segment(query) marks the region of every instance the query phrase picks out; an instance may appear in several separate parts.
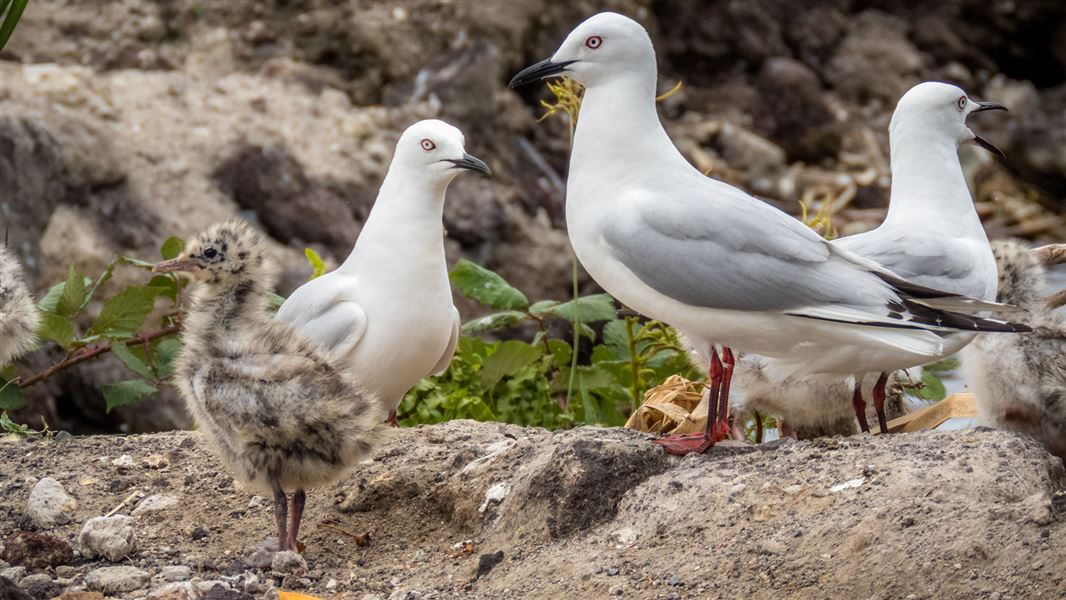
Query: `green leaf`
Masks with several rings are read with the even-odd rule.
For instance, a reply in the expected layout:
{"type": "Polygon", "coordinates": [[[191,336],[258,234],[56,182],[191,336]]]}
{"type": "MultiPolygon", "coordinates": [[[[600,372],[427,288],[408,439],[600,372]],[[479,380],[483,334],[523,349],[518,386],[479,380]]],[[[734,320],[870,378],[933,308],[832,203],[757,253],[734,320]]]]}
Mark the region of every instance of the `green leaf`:
{"type": "Polygon", "coordinates": [[[500,344],[499,348],[486,359],[480,373],[481,386],[486,390],[490,390],[505,377],[515,374],[538,359],[541,355],[541,349],[518,340],[509,340],[500,344]]]}
{"type": "Polygon", "coordinates": [[[160,295],[169,299],[173,302],[176,302],[179,289],[179,285],[176,279],[168,275],[156,275],[150,279],[147,285],[158,289],[160,295]]]}
{"type": "Polygon", "coordinates": [[[106,412],[109,413],[113,408],[132,404],[156,391],[155,385],[143,380],[128,380],[113,384],[105,384],[101,386],[101,391],[105,400],[106,406],[106,412]]]}
{"type": "Polygon", "coordinates": [[[450,280],[468,297],[498,310],[521,310],[527,308],[529,304],[528,300],[523,293],[510,285],[504,279],[494,272],[465,259],[461,259],[452,270],[450,274],[450,280]]]}
{"type": "Polygon", "coordinates": [[[918,397],[929,402],[937,402],[944,399],[947,395],[945,386],[941,380],[932,372],[923,368],[921,379],[922,386],[918,389],[916,393],[918,397]]]}
{"type": "Polygon", "coordinates": [[[0,370],[0,409],[7,409],[14,410],[20,408],[23,404],[21,388],[15,380],[15,367],[10,365],[0,370]]]}
{"type": "Polygon", "coordinates": [[[55,312],[64,317],[71,317],[77,314],[81,309],[86,299],[87,295],[85,277],[77,271],[73,265],[68,266],[68,275],[61,294],[58,300],[55,312]]]}
{"type": "Polygon", "coordinates": [[[176,335],[171,335],[155,341],[153,346],[154,356],[154,363],[158,380],[164,380],[170,377],[173,373],[175,362],[181,351],[183,344],[180,338],[176,335]]]}
{"type": "Polygon", "coordinates": [[[305,247],[305,254],[312,267],[313,271],[310,279],[314,279],[324,274],[326,270],[326,266],[320,256],[310,247],[305,247]]]}
{"type": "Polygon", "coordinates": [[[542,310],[543,315],[561,318],[573,322],[575,309],[579,320],[584,323],[617,319],[613,298],[607,294],[597,294],[582,297],[555,305],[542,310]]]}
{"type": "Polygon", "coordinates": [[[547,310],[560,304],[560,302],[555,300],[541,300],[531,305],[528,310],[530,314],[539,316],[547,310]]]}
{"type": "Polygon", "coordinates": [[[517,311],[502,311],[469,321],[463,324],[461,329],[464,334],[473,335],[496,330],[511,326],[525,319],[527,314],[517,311]]]}
{"type": "Polygon", "coordinates": [[[156,297],[161,293],[160,289],[147,286],[132,286],[121,291],[106,301],[99,315],[90,329],[90,333],[104,334],[111,338],[132,336],[152,311],[154,307],[156,297]]]}
{"type": "Polygon", "coordinates": [[[55,313],[49,312],[42,312],[40,315],[40,320],[37,333],[38,337],[55,342],[59,346],[65,348],[69,348],[74,340],[75,336],[74,327],[68,319],[55,313]]]}
{"type": "Polygon", "coordinates": [[[572,354],[572,347],[568,342],[558,339],[549,339],[547,343],[552,355],[552,363],[555,367],[560,368],[569,365],[572,354]]]}
{"type": "MultiPolygon", "coordinates": [[[[0,51],[5,47],[13,32],[29,1],[30,0],[12,0],[10,9],[4,17],[3,23],[0,26],[0,51]]],[[[4,0],[3,4],[5,8],[8,2],[4,0]]],[[[4,12],[0,9],[0,13],[4,12]]]]}
{"type": "Polygon", "coordinates": [[[185,246],[184,240],[175,236],[171,236],[162,245],[160,249],[160,255],[165,260],[170,260],[178,257],[181,253],[185,246]]]}
{"type": "Polygon", "coordinates": [[[130,370],[146,379],[151,380],[155,379],[155,376],[145,363],[145,362],[133,354],[125,343],[119,343],[117,342],[112,344],[111,349],[112,353],[130,370]]]}
{"type": "MultiPolygon", "coordinates": [[[[38,303],[38,308],[42,311],[48,311],[55,312],[59,303],[61,296],[63,295],[66,282],[61,282],[50,287],[43,298],[38,303]]],[[[92,284],[92,280],[87,277],[83,279],[82,286],[85,287],[92,284]]]]}
{"type": "Polygon", "coordinates": [[[280,308],[286,299],[283,297],[272,291],[267,293],[267,306],[268,310],[275,312],[280,309],[280,308]]]}

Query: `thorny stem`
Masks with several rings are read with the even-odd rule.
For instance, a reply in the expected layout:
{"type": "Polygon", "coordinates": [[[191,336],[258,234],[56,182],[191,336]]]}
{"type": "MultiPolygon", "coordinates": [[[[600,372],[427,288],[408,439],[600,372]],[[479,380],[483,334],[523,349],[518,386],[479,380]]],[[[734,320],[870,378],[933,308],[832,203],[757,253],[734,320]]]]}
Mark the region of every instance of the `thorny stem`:
{"type": "MultiPolygon", "coordinates": [[[[109,344],[83,348],[69,354],[60,362],[26,379],[20,386],[24,389],[52,376],[56,373],[111,351],[113,343],[109,344]]],[[[140,336],[135,335],[133,339],[147,344],[156,339],[180,332],[181,324],[173,324],[162,329],[140,336]]]]}

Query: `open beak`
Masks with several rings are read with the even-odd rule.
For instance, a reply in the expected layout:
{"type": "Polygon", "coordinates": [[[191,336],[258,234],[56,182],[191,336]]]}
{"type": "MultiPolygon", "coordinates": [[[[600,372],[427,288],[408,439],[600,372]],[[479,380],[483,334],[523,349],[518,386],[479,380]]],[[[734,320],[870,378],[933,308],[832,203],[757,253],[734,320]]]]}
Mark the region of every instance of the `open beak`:
{"type": "MultiPolygon", "coordinates": [[[[970,143],[982,148],[1001,158],[1006,158],[1005,154],[999,149],[985,139],[978,135],[974,134],[974,137],[970,143]]],[[[991,110],[1000,110],[1007,111],[1006,107],[1000,104],[993,102],[984,102],[972,101],[977,107],[971,110],[969,114],[991,110]]]]}
{"type": "Polygon", "coordinates": [[[478,172],[487,175],[491,175],[491,171],[487,164],[481,160],[465,152],[461,159],[444,159],[448,162],[452,163],[454,166],[453,168],[465,169],[478,172]]]}
{"type": "Polygon", "coordinates": [[[159,273],[164,273],[184,271],[187,272],[191,271],[198,266],[193,260],[177,258],[171,260],[160,262],[153,266],[152,271],[159,273]]]}
{"type": "Polygon", "coordinates": [[[524,69],[514,76],[509,83],[509,87],[513,88],[540,80],[549,77],[562,75],[567,71],[568,67],[576,61],[568,61],[554,62],[550,59],[546,59],[524,69]]]}

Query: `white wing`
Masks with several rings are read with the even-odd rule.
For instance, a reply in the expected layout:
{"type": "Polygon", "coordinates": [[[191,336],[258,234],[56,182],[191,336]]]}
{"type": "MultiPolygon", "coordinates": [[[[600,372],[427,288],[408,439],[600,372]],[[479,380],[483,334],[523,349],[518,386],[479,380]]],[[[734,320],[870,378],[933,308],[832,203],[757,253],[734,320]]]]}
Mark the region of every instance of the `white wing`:
{"type": "Polygon", "coordinates": [[[430,373],[433,375],[438,375],[444,372],[448,367],[454,355],[459,337],[460,329],[460,316],[458,311],[453,305],[453,326],[450,338],[446,349],[441,358],[430,373]]]}
{"type": "Polygon", "coordinates": [[[291,323],[314,341],[342,356],[351,352],[364,335],[367,327],[366,311],[350,297],[355,285],[354,278],[332,272],[308,282],[296,290],[283,304],[276,315],[277,319],[291,323]]]}

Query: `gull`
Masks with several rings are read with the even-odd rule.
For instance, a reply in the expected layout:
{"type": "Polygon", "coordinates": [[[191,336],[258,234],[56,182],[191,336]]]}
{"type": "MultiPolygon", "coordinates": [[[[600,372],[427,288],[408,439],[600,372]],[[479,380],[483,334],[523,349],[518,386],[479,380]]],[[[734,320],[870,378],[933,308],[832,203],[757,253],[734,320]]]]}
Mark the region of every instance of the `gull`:
{"type": "Polygon", "coordinates": [[[342,358],[313,342],[289,324],[272,318],[265,307],[271,280],[265,268],[265,248],[258,233],[242,221],[233,220],[213,227],[194,238],[177,258],[154,265],[155,272],[186,272],[198,283],[184,321],[183,348],[175,367],[175,381],[210,449],[246,487],[274,498],[278,550],[298,551],[297,537],[306,497],[305,489],[337,480],[367,454],[382,436],[384,412],[376,398],[353,378],[342,358]],[[293,490],[291,520],[287,525],[287,490],[293,490]]]}
{"type": "Polygon", "coordinates": [[[771,357],[789,357],[805,344],[828,349],[842,344],[865,349],[865,353],[837,354],[834,361],[821,361],[811,372],[872,372],[886,369],[885,356],[918,365],[943,351],[942,332],[960,330],[1016,330],[1013,324],[958,312],[1003,309],[999,305],[924,287],[905,280],[877,264],[827,242],[797,220],[738,189],[703,175],[675,148],[659,120],[655,104],[657,78],[655,52],[646,30],[632,19],[613,13],[601,13],[586,20],[571,32],[553,56],[518,73],[509,84],[513,87],[551,76],[568,75],[586,87],[572,149],[567,188],[566,215],[569,237],[577,256],[596,283],[632,309],[675,326],[697,344],[711,348],[709,416],[704,434],[661,440],[668,453],[705,452],[728,427],[717,415],[726,413],[735,349],[771,357]],[[713,345],[724,345],[721,359],[713,345]]]}
{"type": "Polygon", "coordinates": [[[6,365],[32,348],[34,342],[39,321],[39,315],[31,294],[25,282],[22,267],[15,256],[7,247],[6,242],[0,242],[0,367],[6,365]]]}
{"type": "Polygon", "coordinates": [[[376,393],[395,425],[395,411],[406,392],[424,377],[444,371],[450,363],[459,337],[460,317],[453,303],[444,250],[443,208],[448,184],[465,169],[490,175],[487,164],[464,151],[464,136],[457,128],[438,120],[424,120],[410,126],[399,138],[395,154],[375,202],[350,255],[337,269],[312,280],[295,290],[279,309],[276,318],[296,326],[316,341],[346,357],[352,371],[364,385],[376,393]]]}
{"type": "MultiPolygon", "coordinates": [[[[997,280],[996,261],[968,188],[957,151],[964,144],[975,144],[1002,158],[1004,153],[969,129],[966,118],[977,112],[1007,109],[998,103],[974,101],[959,87],[941,82],[923,82],[911,88],[899,100],[889,126],[892,183],[888,213],[882,225],[868,232],[835,240],[833,244],[880,264],[901,277],[927,287],[983,300],[995,300],[997,280]]],[[[786,360],[749,358],[762,363],[756,371],[789,372],[793,366],[818,362],[817,351],[806,350],[786,360]]],[[[888,372],[881,372],[872,390],[880,431],[888,430],[884,404],[888,372]]],[[[974,339],[975,332],[946,334],[942,351],[927,362],[955,354],[974,339]]],[[[855,374],[856,380],[850,400],[862,431],[869,431],[861,387],[863,374],[855,374]]],[[[786,421],[802,421],[807,407],[793,406],[782,415],[786,421]]],[[[822,387],[828,382],[801,384],[791,377],[777,391],[785,392],[791,381],[801,391],[804,385],[822,387]]],[[[786,407],[805,401],[801,392],[790,398],[782,397],[778,402],[786,407]]],[[[833,349],[833,353],[863,351],[843,344],[833,349]]],[[[737,369],[746,368],[747,356],[737,369]]]]}
{"type": "Polygon", "coordinates": [[[1066,244],[1054,244],[1031,250],[1020,241],[993,241],[993,247],[999,269],[997,298],[1030,310],[1033,332],[1015,336],[980,336],[963,351],[963,368],[971,385],[978,411],[989,424],[1001,428],[1025,432],[1039,440],[1054,454],[1066,460],[1066,319],[1053,311],[1063,297],[1061,293],[1044,299],[1045,266],[1066,263],[1066,244]]]}

